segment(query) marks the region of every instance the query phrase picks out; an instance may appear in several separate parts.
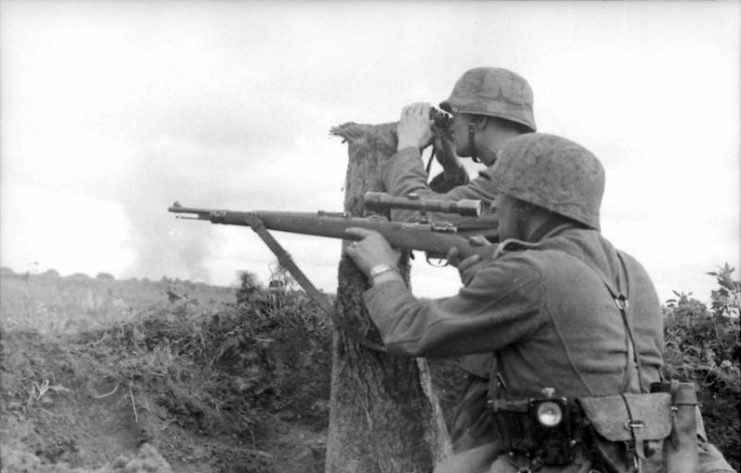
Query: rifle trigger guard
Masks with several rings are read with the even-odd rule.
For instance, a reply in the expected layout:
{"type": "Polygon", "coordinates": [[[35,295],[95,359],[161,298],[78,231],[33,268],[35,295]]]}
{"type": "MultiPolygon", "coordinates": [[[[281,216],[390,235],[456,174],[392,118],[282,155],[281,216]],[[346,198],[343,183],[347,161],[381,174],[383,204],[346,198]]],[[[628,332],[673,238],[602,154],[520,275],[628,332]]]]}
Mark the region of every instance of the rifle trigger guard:
{"type": "Polygon", "coordinates": [[[438,255],[434,255],[426,254],[426,262],[430,265],[436,267],[445,267],[449,266],[448,260],[438,255]]]}

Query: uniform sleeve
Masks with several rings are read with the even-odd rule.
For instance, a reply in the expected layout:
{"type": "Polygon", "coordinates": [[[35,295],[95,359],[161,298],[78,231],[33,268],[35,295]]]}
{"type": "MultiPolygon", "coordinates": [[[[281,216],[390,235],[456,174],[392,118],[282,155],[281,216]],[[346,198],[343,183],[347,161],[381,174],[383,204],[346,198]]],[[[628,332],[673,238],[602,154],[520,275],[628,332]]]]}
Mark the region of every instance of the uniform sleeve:
{"type": "MultiPolygon", "coordinates": [[[[448,200],[473,199],[483,201],[486,213],[480,218],[463,217],[455,215],[432,213],[428,215],[432,220],[449,222],[459,228],[463,234],[483,234],[488,237],[497,237],[497,218],[490,207],[496,195],[491,179],[484,172],[466,184],[454,187],[446,192],[435,192],[427,183],[427,175],[422,162],[420,153],[417,148],[410,147],[397,152],[382,169],[381,177],[388,193],[395,196],[406,196],[414,192],[421,197],[448,200]]],[[[398,221],[411,221],[416,219],[418,214],[412,211],[404,210],[397,210],[392,212],[392,219],[398,221]]]]}
{"type": "Polygon", "coordinates": [[[460,167],[457,171],[457,174],[453,176],[448,176],[445,172],[441,172],[431,179],[429,183],[429,188],[436,193],[445,193],[450,191],[456,187],[468,184],[470,181],[468,174],[464,168],[460,167]]]}
{"type": "Polygon", "coordinates": [[[541,276],[535,267],[513,258],[503,257],[481,270],[469,284],[452,297],[432,300],[415,298],[400,281],[389,281],[373,287],[365,295],[366,305],[389,351],[393,353],[415,356],[448,357],[496,351],[533,333],[540,324],[544,293],[541,276]]]}
{"type": "Polygon", "coordinates": [[[437,193],[432,190],[427,183],[427,175],[422,162],[420,153],[417,148],[410,147],[397,152],[382,169],[382,179],[388,192],[396,196],[403,196],[413,192],[423,196],[453,200],[468,199],[480,199],[489,202],[495,198],[496,192],[489,177],[484,171],[476,178],[464,185],[456,187],[444,193],[437,193]]]}

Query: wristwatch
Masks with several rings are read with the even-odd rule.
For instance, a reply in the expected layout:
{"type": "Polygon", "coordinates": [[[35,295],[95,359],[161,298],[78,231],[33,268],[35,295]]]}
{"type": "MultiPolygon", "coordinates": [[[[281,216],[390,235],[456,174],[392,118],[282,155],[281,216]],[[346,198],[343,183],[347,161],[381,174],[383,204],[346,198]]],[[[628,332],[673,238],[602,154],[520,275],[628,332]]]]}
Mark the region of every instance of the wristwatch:
{"type": "Polygon", "coordinates": [[[398,269],[387,264],[379,264],[375,266],[370,270],[370,278],[373,280],[380,275],[392,271],[398,273],[398,269]]]}

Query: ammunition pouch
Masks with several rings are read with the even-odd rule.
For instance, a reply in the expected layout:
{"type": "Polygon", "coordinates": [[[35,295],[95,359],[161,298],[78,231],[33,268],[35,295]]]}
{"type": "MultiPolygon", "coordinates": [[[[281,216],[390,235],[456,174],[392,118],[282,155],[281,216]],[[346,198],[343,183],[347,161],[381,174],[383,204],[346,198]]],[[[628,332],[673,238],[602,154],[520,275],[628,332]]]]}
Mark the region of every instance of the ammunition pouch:
{"type": "Polygon", "coordinates": [[[586,456],[591,459],[599,470],[616,473],[646,471],[661,471],[664,463],[663,446],[672,433],[673,419],[672,401],[670,393],[630,394],[622,394],[598,397],[583,397],[576,399],[583,415],[582,440],[586,456]]]}
{"type": "Polygon", "coordinates": [[[532,472],[542,466],[565,466],[571,464],[579,453],[591,461],[594,470],[610,473],[662,472],[666,471],[686,473],[697,473],[697,444],[694,411],[696,400],[692,383],[658,383],[652,387],[653,393],[635,394],[628,393],[595,397],[580,397],[573,400],[552,395],[536,398],[511,399],[503,398],[490,399],[495,421],[505,451],[528,458],[532,472]],[[693,416],[682,414],[685,409],[693,416]]]}

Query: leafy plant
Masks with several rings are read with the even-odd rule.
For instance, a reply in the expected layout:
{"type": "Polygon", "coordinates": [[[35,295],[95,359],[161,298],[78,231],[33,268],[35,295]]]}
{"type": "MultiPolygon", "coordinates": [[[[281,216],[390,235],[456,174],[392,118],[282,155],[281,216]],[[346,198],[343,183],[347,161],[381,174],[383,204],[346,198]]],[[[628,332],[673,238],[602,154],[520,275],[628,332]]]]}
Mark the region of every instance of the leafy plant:
{"type": "Polygon", "coordinates": [[[711,290],[711,308],[715,314],[738,318],[741,314],[739,308],[741,305],[741,281],[732,279],[732,274],[734,270],[727,263],[723,266],[719,267],[719,271],[706,273],[709,275],[716,277],[717,282],[720,287],[716,290],[711,290]]]}
{"type": "Polygon", "coordinates": [[[699,388],[699,396],[706,428],[710,441],[718,446],[735,469],[739,470],[741,421],[738,416],[741,409],[741,371],[739,365],[741,350],[739,339],[739,293],[741,284],[731,276],[734,270],[727,263],[717,271],[708,273],[716,278],[719,288],[712,291],[710,309],[704,304],[685,293],[675,292],[677,298],[668,300],[665,309],[664,377],[696,382],[699,388]]]}

